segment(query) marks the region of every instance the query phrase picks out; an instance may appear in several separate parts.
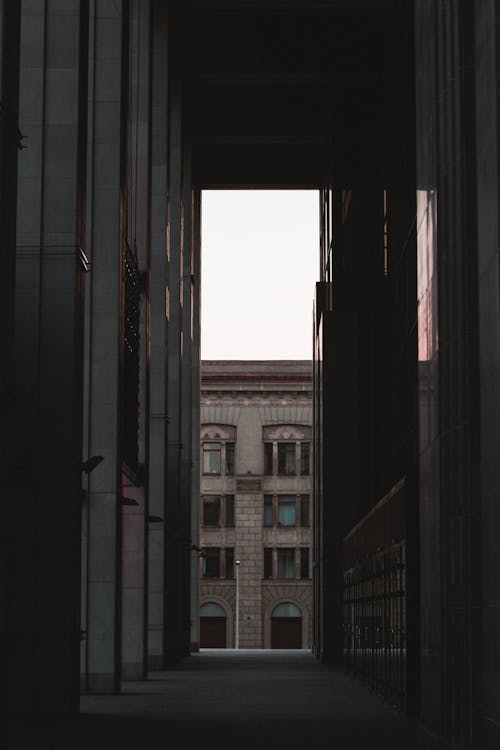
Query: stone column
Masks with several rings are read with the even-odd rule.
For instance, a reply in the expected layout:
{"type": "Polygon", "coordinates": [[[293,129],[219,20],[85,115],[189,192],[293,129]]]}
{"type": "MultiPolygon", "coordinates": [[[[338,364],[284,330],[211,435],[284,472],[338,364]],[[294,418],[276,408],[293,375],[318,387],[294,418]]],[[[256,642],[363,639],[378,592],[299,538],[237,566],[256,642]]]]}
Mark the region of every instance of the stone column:
{"type": "Polygon", "coordinates": [[[240,560],[239,571],[239,648],[260,648],[263,642],[262,623],[262,590],[260,569],[262,565],[262,494],[240,493],[235,496],[236,526],[237,541],[235,552],[235,560],[240,560]]]}
{"type": "Polygon", "coordinates": [[[174,662],[179,658],[180,652],[178,621],[182,598],[181,582],[182,578],[182,557],[187,541],[182,539],[181,498],[181,405],[182,401],[181,380],[183,286],[181,279],[183,268],[183,234],[184,214],[182,180],[183,155],[182,150],[182,108],[180,82],[173,78],[170,91],[169,177],[169,265],[168,270],[169,286],[167,368],[167,404],[168,422],[167,429],[166,540],[165,575],[165,639],[166,657],[169,662],[174,662]]]}
{"type": "Polygon", "coordinates": [[[120,673],[119,613],[120,609],[120,500],[121,496],[120,403],[120,351],[122,334],[120,321],[122,244],[123,236],[121,222],[123,214],[122,186],[125,154],[123,147],[126,114],[122,88],[124,20],[121,3],[109,4],[98,0],[91,15],[91,50],[93,114],[89,134],[92,145],[89,180],[92,228],[88,246],[91,265],[88,331],[88,395],[86,456],[103,456],[102,461],[88,476],[86,509],[88,536],[87,558],[85,688],[88,693],[111,693],[119,691],[120,673]]]}
{"type": "Polygon", "coordinates": [[[500,302],[499,211],[500,172],[498,158],[500,127],[498,112],[500,89],[500,58],[498,54],[500,39],[500,8],[493,0],[475,1],[475,59],[476,75],[475,96],[476,158],[478,246],[477,251],[478,341],[479,443],[481,447],[478,466],[481,513],[481,562],[483,574],[481,597],[482,602],[481,633],[481,683],[476,701],[479,706],[478,744],[486,749],[497,747],[500,742],[500,708],[498,700],[499,661],[490,657],[498,651],[498,624],[500,617],[500,588],[497,574],[499,563],[500,516],[498,502],[500,495],[500,368],[500,302]]]}
{"type": "Polygon", "coordinates": [[[149,442],[149,507],[148,530],[148,669],[161,670],[164,666],[164,588],[166,457],[167,392],[167,334],[169,297],[167,275],[167,179],[168,113],[167,15],[164,2],[155,2],[153,7],[152,26],[152,116],[150,229],[151,237],[150,306],[150,327],[149,442]]]}
{"type": "Polygon", "coordinates": [[[194,206],[191,176],[191,150],[189,141],[185,138],[183,146],[183,203],[184,207],[182,291],[182,322],[181,383],[182,402],[181,410],[180,501],[179,557],[181,596],[179,603],[178,624],[182,655],[190,655],[191,602],[191,515],[192,441],[192,402],[193,398],[192,389],[193,319],[193,289],[194,285],[193,264],[193,240],[194,206]]]}
{"type": "Polygon", "coordinates": [[[19,155],[17,203],[17,248],[13,358],[10,379],[11,398],[7,424],[9,477],[6,489],[10,513],[9,554],[9,710],[15,713],[65,715],[78,712],[79,595],[80,573],[82,332],[83,274],[87,265],[82,251],[87,49],[86,2],[65,4],[39,1],[21,4],[21,27],[19,98],[19,121],[25,147],[19,155]]]}
{"type": "MultiPolygon", "coordinates": [[[[192,421],[191,444],[191,545],[199,547],[199,506],[200,484],[200,316],[201,294],[201,190],[195,190],[193,194],[193,328],[191,382],[192,401],[191,406],[192,421]]],[[[199,573],[198,556],[196,550],[191,551],[191,651],[196,653],[199,649],[199,573]]]]}
{"type": "Polygon", "coordinates": [[[125,334],[125,387],[129,389],[124,398],[125,419],[135,413],[134,407],[137,402],[137,421],[129,419],[128,436],[130,456],[124,455],[124,477],[122,507],[122,583],[121,606],[121,672],[123,680],[143,680],[147,675],[145,646],[146,634],[146,557],[147,553],[146,524],[147,505],[145,471],[148,442],[147,427],[149,412],[148,395],[148,337],[149,329],[147,269],[149,264],[149,201],[150,179],[149,153],[150,147],[150,4],[148,0],[131,5],[129,28],[129,58],[128,73],[129,89],[127,153],[127,243],[137,263],[137,272],[132,300],[140,290],[138,336],[138,371],[135,366],[136,359],[127,356],[128,346],[134,351],[135,332],[132,325],[125,334]]]}

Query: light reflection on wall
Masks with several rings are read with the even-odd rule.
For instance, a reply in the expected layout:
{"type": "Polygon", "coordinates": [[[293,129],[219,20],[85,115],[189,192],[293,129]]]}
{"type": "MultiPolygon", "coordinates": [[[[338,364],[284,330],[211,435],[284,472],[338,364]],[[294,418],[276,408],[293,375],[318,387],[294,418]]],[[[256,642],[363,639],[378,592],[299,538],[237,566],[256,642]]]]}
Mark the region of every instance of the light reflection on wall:
{"type": "Polygon", "coordinates": [[[431,360],[436,353],[438,348],[437,303],[437,264],[436,241],[436,204],[437,198],[435,190],[417,190],[417,287],[418,309],[418,358],[420,362],[431,360]]]}

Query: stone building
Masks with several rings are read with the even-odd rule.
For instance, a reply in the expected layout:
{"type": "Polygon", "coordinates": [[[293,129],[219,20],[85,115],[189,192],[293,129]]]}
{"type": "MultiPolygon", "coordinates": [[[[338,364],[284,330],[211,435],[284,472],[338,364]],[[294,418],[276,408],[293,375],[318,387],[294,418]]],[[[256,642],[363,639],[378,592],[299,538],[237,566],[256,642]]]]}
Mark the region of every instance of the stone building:
{"type": "Polygon", "coordinates": [[[307,361],[207,361],[202,363],[201,429],[200,556],[200,646],[232,647],[239,644],[240,648],[310,648],[312,631],[312,563],[311,444],[312,402],[311,363],[307,361]],[[239,598],[237,623],[236,588],[239,598]]]}

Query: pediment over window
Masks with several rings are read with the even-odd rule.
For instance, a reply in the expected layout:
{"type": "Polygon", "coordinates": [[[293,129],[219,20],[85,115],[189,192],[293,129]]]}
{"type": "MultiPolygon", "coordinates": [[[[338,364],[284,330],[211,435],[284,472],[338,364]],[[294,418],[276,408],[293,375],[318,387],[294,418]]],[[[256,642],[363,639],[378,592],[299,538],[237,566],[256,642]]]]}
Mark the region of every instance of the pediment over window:
{"type": "Polygon", "coordinates": [[[311,430],[310,426],[304,425],[285,425],[276,425],[263,427],[263,439],[267,441],[278,441],[287,440],[294,441],[309,440],[311,436],[311,430]]]}
{"type": "Polygon", "coordinates": [[[236,429],[234,426],[226,425],[202,425],[200,435],[202,441],[210,440],[233,441],[236,439],[236,429]]]}

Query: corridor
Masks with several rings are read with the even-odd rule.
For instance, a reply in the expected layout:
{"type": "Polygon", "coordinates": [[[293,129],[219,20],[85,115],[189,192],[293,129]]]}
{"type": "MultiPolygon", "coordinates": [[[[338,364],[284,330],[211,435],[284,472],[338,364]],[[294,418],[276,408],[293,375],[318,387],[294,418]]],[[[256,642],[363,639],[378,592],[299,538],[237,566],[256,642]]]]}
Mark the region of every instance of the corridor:
{"type": "Polygon", "coordinates": [[[323,747],[326,739],[329,748],[352,750],[374,746],[392,750],[412,750],[416,745],[415,729],[412,721],[385,704],[380,696],[371,693],[355,678],[343,670],[322,665],[307,651],[210,650],[188,657],[166,672],[155,673],[148,682],[124,683],[121,696],[88,696],[82,698],[82,715],[76,720],[17,726],[12,734],[10,750],[36,746],[37,750],[57,750],[64,748],[114,748],[143,750],[164,747],[180,750],[194,750],[201,747],[273,750],[323,747]]]}

